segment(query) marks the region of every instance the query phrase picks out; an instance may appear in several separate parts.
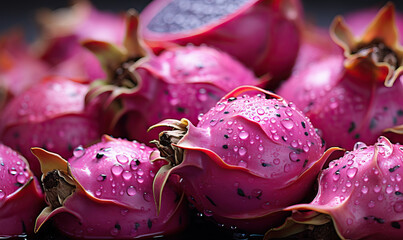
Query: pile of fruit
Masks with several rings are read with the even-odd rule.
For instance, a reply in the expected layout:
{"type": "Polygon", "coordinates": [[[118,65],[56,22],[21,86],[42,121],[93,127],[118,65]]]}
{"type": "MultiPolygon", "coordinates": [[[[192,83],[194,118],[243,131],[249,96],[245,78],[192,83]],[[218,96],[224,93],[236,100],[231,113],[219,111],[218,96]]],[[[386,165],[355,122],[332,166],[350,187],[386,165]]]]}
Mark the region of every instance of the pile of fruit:
{"type": "Polygon", "coordinates": [[[65,9],[41,12],[37,20],[42,32],[34,43],[25,43],[22,32],[11,30],[0,35],[0,239],[122,239],[145,238],[184,239],[382,239],[400,239],[403,234],[403,144],[403,104],[403,48],[399,39],[403,39],[403,16],[391,2],[378,9],[366,9],[334,19],[328,30],[307,21],[301,0],[153,0],[140,14],[132,8],[121,14],[99,11],[87,1],[79,1],[65,9]]]}

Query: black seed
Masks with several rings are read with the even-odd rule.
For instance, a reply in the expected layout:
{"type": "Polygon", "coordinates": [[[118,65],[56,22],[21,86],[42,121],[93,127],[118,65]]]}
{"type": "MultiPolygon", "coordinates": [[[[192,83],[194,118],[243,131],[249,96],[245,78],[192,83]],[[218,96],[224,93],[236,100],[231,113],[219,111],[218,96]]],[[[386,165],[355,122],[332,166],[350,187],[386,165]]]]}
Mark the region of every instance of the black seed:
{"type": "Polygon", "coordinates": [[[4,162],[1,162],[0,165],[3,166],[5,165],[4,162]]]}
{"type": "Polygon", "coordinates": [[[230,137],[226,134],[225,133],[224,138],[228,138],[227,139],[230,137]]]}
{"type": "Polygon", "coordinates": [[[118,230],[121,230],[121,225],[118,223],[116,223],[114,227],[118,230]]]}
{"type": "Polygon", "coordinates": [[[69,152],[72,152],[73,150],[73,146],[70,144],[68,144],[67,148],[69,152]]]}
{"type": "Polygon", "coordinates": [[[174,201],[176,203],[178,203],[180,201],[181,197],[181,195],[177,193],[176,194],[174,201]]]}
{"type": "Polygon", "coordinates": [[[395,191],[395,195],[400,196],[398,195],[402,195],[402,192],[398,191],[395,191]]]}
{"type": "Polygon", "coordinates": [[[350,126],[348,130],[348,133],[351,133],[353,130],[354,132],[354,130],[356,127],[355,122],[351,122],[350,126]]]}
{"type": "Polygon", "coordinates": [[[104,174],[100,174],[101,178],[102,176],[102,181],[104,181],[105,180],[107,176],[104,174]]]}
{"type": "Polygon", "coordinates": [[[270,99],[272,97],[268,94],[265,94],[265,99],[270,99]]]}
{"type": "Polygon", "coordinates": [[[96,156],[97,159],[101,159],[104,155],[103,153],[97,153],[96,156]]]}
{"type": "Polygon", "coordinates": [[[284,142],[286,142],[286,140],[284,136],[281,137],[284,142]]]}
{"type": "Polygon", "coordinates": [[[306,128],[306,125],[304,121],[302,121],[301,124],[303,128],[306,128]]]}
{"type": "Polygon", "coordinates": [[[388,110],[388,107],[384,106],[386,107],[383,107],[383,110],[386,111],[388,110]]]}
{"type": "Polygon", "coordinates": [[[393,125],[396,125],[397,123],[397,117],[393,117],[393,125]]]}
{"type": "Polygon", "coordinates": [[[321,147],[324,147],[325,145],[325,141],[322,137],[321,139],[321,147]]]}
{"type": "Polygon", "coordinates": [[[237,193],[239,196],[246,197],[246,196],[244,192],[241,188],[238,188],[237,191],[237,193]]]}
{"type": "Polygon", "coordinates": [[[277,117],[281,117],[281,116],[278,112],[276,115],[277,117]]]}
{"type": "Polygon", "coordinates": [[[139,230],[137,229],[141,226],[140,225],[139,223],[135,223],[135,230],[139,230]]]}
{"type": "Polygon", "coordinates": [[[147,225],[150,230],[152,227],[152,223],[151,219],[148,219],[147,225]]]}
{"type": "Polygon", "coordinates": [[[140,163],[139,159],[135,159],[135,162],[137,166],[140,165],[141,161],[140,163]]]}
{"type": "Polygon", "coordinates": [[[301,159],[297,159],[296,162],[299,162],[300,160],[301,159]]]}
{"type": "Polygon", "coordinates": [[[225,119],[220,119],[219,122],[223,122],[224,120],[225,119]]]}
{"type": "Polygon", "coordinates": [[[304,132],[305,136],[308,136],[309,135],[308,132],[304,132]]]}
{"type": "Polygon", "coordinates": [[[374,129],[376,126],[377,122],[375,118],[372,118],[370,124],[369,128],[372,129],[374,129]]]}
{"type": "Polygon", "coordinates": [[[373,217],[375,218],[373,219],[379,223],[383,224],[385,222],[384,219],[380,218],[373,217]]]}
{"type": "Polygon", "coordinates": [[[184,113],[185,112],[185,108],[181,107],[177,107],[177,112],[182,113],[184,113]]]}
{"type": "Polygon", "coordinates": [[[334,173],[337,175],[341,174],[340,173],[340,170],[338,170],[334,173]]]}
{"type": "Polygon", "coordinates": [[[306,167],[307,163],[308,163],[308,159],[305,159],[303,166],[303,168],[306,167]]]}
{"type": "Polygon", "coordinates": [[[228,99],[228,103],[229,102],[233,101],[237,99],[236,97],[231,97],[228,99]]]}
{"type": "Polygon", "coordinates": [[[269,165],[267,163],[263,163],[261,164],[263,167],[267,167],[269,165]]]}
{"type": "Polygon", "coordinates": [[[400,226],[399,222],[393,221],[395,222],[391,222],[391,226],[394,228],[399,229],[401,228],[401,224],[400,226]]]}
{"type": "Polygon", "coordinates": [[[394,167],[389,169],[389,172],[393,172],[399,168],[400,166],[401,165],[398,165],[394,166],[394,167]]]}
{"type": "Polygon", "coordinates": [[[356,134],[354,137],[356,139],[358,139],[360,136],[360,134],[356,134]]]}
{"type": "Polygon", "coordinates": [[[226,114],[229,114],[229,111],[225,111],[222,113],[226,114]]]}
{"type": "Polygon", "coordinates": [[[228,145],[224,145],[222,146],[224,149],[228,149],[228,145]]]}
{"type": "Polygon", "coordinates": [[[19,138],[20,136],[19,132],[14,132],[13,135],[14,138],[19,138]]]}
{"type": "Polygon", "coordinates": [[[207,195],[205,196],[208,200],[213,206],[217,206],[213,200],[209,197],[207,195]]]}
{"type": "Polygon", "coordinates": [[[23,186],[23,184],[18,182],[17,183],[16,181],[15,186],[19,187],[23,186]]]}
{"type": "Polygon", "coordinates": [[[217,120],[214,119],[210,120],[210,123],[212,123],[216,121],[217,120]]]}
{"type": "Polygon", "coordinates": [[[401,109],[397,111],[397,115],[399,116],[403,116],[403,109],[402,111],[401,109]]]}

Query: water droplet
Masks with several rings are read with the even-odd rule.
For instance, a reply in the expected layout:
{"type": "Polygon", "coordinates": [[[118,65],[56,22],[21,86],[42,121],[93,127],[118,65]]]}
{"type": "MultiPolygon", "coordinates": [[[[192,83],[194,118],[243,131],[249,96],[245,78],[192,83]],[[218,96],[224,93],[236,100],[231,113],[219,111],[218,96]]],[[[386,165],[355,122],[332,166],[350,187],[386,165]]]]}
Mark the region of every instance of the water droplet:
{"type": "Polygon", "coordinates": [[[354,178],[354,177],[356,174],[358,170],[359,169],[354,167],[352,168],[348,168],[347,171],[347,176],[350,178],[354,178]]]}
{"type": "Polygon", "coordinates": [[[403,179],[402,178],[399,174],[396,174],[396,181],[399,182],[403,179]]]}
{"type": "Polygon", "coordinates": [[[146,202],[151,202],[152,200],[152,194],[148,193],[149,192],[144,192],[143,197],[146,202]]]}
{"type": "Polygon", "coordinates": [[[403,201],[397,201],[393,206],[395,212],[399,213],[403,212],[403,201]]]}
{"type": "Polygon", "coordinates": [[[128,209],[123,209],[120,211],[122,216],[126,216],[129,211],[128,209]]]}
{"type": "Polygon", "coordinates": [[[137,179],[137,182],[141,184],[142,182],[143,184],[144,180],[140,175],[137,179]]]}
{"type": "Polygon", "coordinates": [[[215,108],[216,111],[218,112],[222,111],[225,107],[226,105],[223,103],[218,103],[215,108]]]}
{"type": "Polygon", "coordinates": [[[73,153],[74,157],[78,158],[83,156],[85,153],[85,149],[81,146],[76,147],[73,151],[73,153]]]}
{"type": "Polygon", "coordinates": [[[373,189],[375,193],[379,193],[381,189],[382,188],[378,185],[375,185],[374,189],[373,189]]]}
{"type": "Polygon", "coordinates": [[[123,171],[123,167],[121,166],[122,165],[116,164],[112,166],[111,169],[112,174],[114,174],[116,176],[120,175],[123,171]]]}
{"type": "Polygon", "coordinates": [[[389,184],[386,188],[386,193],[389,194],[393,192],[393,187],[390,185],[389,184]]]}
{"type": "Polygon", "coordinates": [[[383,195],[379,195],[377,199],[380,201],[383,201],[383,195]]]}
{"type": "Polygon", "coordinates": [[[289,172],[291,167],[290,168],[290,164],[285,164],[284,167],[284,172],[287,173],[289,172]]]}
{"type": "Polygon", "coordinates": [[[103,190],[100,189],[96,190],[95,195],[98,197],[100,197],[102,193],[102,191],[103,190]]]}
{"type": "Polygon", "coordinates": [[[238,164],[239,167],[242,167],[247,168],[247,163],[244,161],[240,161],[238,164]]]}
{"type": "Polygon", "coordinates": [[[126,164],[129,160],[127,156],[125,155],[120,154],[116,156],[117,161],[122,164],[126,164]]]}
{"type": "Polygon", "coordinates": [[[265,110],[261,108],[259,108],[258,110],[257,108],[257,112],[260,116],[261,115],[265,114],[265,110]]]}
{"type": "Polygon", "coordinates": [[[239,154],[240,156],[244,156],[247,152],[246,148],[242,147],[240,147],[239,150],[239,154]]]}
{"type": "Polygon", "coordinates": [[[271,118],[270,121],[272,124],[276,123],[276,119],[275,118],[271,118]]]}
{"type": "Polygon", "coordinates": [[[214,119],[210,120],[210,126],[213,127],[216,125],[217,125],[218,122],[217,119],[214,119]]]}
{"type": "Polygon", "coordinates": [[[133,186],[129,186],[127,189],[127,194],[130,196],[134,196],[137,192],[136,188],[133,186]]]}
{"type": "MultiPolygon", "coordinates": [[[[207,100],[208,98],[207,92],[206,89],[202,88],[200,89],[199,90],[197,96],[198,100],[202,101],[203,102],[207,100]]],[[[216,106],[224,105],[225,104],[220,103],[222,104],[216,106]]]]}
{"type": "Polygon", "coordinates": [[[309,150],[309,147],[306,145],[303,146],[303,151],[306,152],[310,151],[309,150]]]}
{"type": "Polygon", "coordinates": [[[294,125],[293,121],[289,118],[284,118],[286,119],[281,120],[281,125],[282,123],[283,127],[289,130],[293,128],[294,126],[294,125]]]}
{"type": "Polygon", "coordinates": [[[263,145],[259,145],[258,148],[259,151],[263,151],[264,149],[263,145]]]}
{"type": "Polygon", "coordinates": [[[285,111],[285,114],[290,117],[293,115],[293,114],[292,110],[287,108],[285,111]]]}
{"type": "Polygon", "coordinates": [[[369,178],[368,180],[368,176],[365,175],[363,178],[364,183],[365,182],[368,182],[369,178]]]}
{"type": "Polygon", "coordinates": [[[119,229],[114,227],[110,230],[110,234],[113,236],[117,236],[119,233],[119,229]]]}
{"type": "Polygon", "coordinates": [[[291,143],[291,146],[294,148],[298,147],[298,145],[297,141],[293,140],[291,143]]]}
{"type": "Polygon", "coordinates": [[[208,217],[211,217],[213,215],[213,211],[207,209],[205,210],[204,211],[204,215],[208,217]]]}
{"type": "Polygon", "coordinates": [[[124,171],[122,175],[123,179],[127,181],[131,179],[132,175],[131,172],[130,172],[126,170],[127,171],[124,171]]]}
{"type": "Polygon", "coordinates": [[[25,183],[27,179],[25,175],[22,173],[18,174],[18,175],[16,179],[19,184],[24,184],[25,183]]]}
{"type": "Polygon", "coordinates": [[[4,199],[6,195],[4,191],[2,190],[0,190],[0,200],[4,199]]]}
{"type": "Polygon", "coordinates": [[[347,218],[347,224],[350,225],[353,223],[353,219],[349,218],[347,218]]]}
{"type": "Polygon", "coordinates": [[[262,208],[265,209],[270,209],[271,208],[270,203],[271,202],[266,202],[262,204],[262,208]]]}
{"type": "Polygon", "coordinates": [[[275,158],[273,161],[274,164],[277,165],[280,163],[280,159],[279,158],[275,158]]]}
{"type": "Polygon", "coordinates": [[[365,143],[361,142],[356,142],[353,148],[353,150],[357,150],[363,148],[363,147],[367,147],[367,145],[365,143]]]}
{"type": "Polygon", "coordinates": [[[241,131],[239,134],[239,138],[243,140],[249,137],[249,133],[245,131],[241,131]]]}
{"type": "Polygon", "coordinates": [[[200,113],[197,118],[199,122],[200,121],[201,121],[204,115],[203,113],[200,113]]]}
{"type": "Polygon", "coordinates": [[[281,139],[280,138],[278,134],[274,134],[273,137],[273,139],[277,141],[277,140],[281,139]]]}
{"type": "Polygon", "coordinates": [[[333,174],[333,179],[334,181],[338,181],[340,177],[340,175],[338,174],[333,174]]]}
{"type": "Polygon", "coordinates": [[[364,187],[363,185],[361,191],[363,194],[367,194],[368,192],[368,187],[364,185],[364,187]]]}
{"type": "Polygon", "coordinates": [[[355,200],[354,203],[355,205],[359,205],[359,200],[355,200]]]}
{"type": "Polygon", "coordinates": [[[253,119],[253,121],[258,122],[262,121],[260,120],[262,119],[258,116],[254,116],[253,119]]]}
{"type": "Polygon", "coordinates": [[[295,152],[290,152],[289,155],[290,160],[294,162],[298,160],[298,154],[295,152]]]}
{"type": "Polygon", "coordinates": [[[140,163],[140,161],[136,159],[135,159],[130,162],[130,166],[131,170],[135,171],[136,170],[137,170],[140,163]]]}
{"type": "Polygon", "coordinates": [[[144,171],[142,169],[138,169],[137,173],[139,176],[143,176],[144,175],[144,171]]]}
{"type": "Polygon", "coordinates": [[[371,208],[375,207],[375,202],[371,200],[370,202],[369,200],[368,207],[371,208]]]}
{"type": "Polygon", "coordinates": [[[346,182],[346,187],[351,187],[352,185],[353,184],[349,181],[346,182]]]}

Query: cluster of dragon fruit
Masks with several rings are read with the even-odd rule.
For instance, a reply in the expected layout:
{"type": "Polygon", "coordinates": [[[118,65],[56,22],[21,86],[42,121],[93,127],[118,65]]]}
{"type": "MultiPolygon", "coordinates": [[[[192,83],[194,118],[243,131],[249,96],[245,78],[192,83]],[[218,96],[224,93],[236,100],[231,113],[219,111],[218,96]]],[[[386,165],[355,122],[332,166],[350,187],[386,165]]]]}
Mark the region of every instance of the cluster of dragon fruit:
{"type": "Polygon", "coordinates": [[[49,230],[74,239],[127,239],[178,236],[195,223],[208,222],[231,238],[286,239],[400,239],[403,234],[403,88],[403,16],[392,3],[337,16],[328,28],[313,23],[304,11],[304,2],[299,0],[191,0],[153,0],[140,13],[132,8],[121,14],[97,9],[89,1],[79,1],[63,9],[39,11],[36,19],[41,33],[34,42],[27,42],[22,31],[13,29],[2,34],[0,40],[0,229],[0,238],[44,239],[49,230]]]}

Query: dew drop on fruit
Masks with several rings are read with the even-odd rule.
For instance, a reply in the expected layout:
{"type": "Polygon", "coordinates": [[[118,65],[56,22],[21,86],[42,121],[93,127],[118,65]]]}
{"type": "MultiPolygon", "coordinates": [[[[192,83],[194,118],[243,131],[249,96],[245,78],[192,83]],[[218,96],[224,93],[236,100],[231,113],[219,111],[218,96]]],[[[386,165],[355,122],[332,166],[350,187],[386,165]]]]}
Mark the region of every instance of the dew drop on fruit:
{"type": "Polygon", "coordinates": [[[4,191],[2,190],[0,190],[0,200],[4,199],[6,195],[4,191]]]}
{"type": "Polygon", "coordinates": [[[73,151],[73,153],[74,157],[78,158],[83,156],[85,153],[85,149],[81,146],[76,147],[73,151]]]}
{"type": "Polygon", "coordinates": [[[263,151],[264,149],[263,145],[259,145],[258,148],[259,151],[263,151]]]}
{"type": "Polygon", "coordinates": [[[137,179],[137,182],[141,184],[142,182],[143,184],[144,180],[140,175],[137,179]]]}
{"type": "Polygon", "coordinates": [[[364,185],[364,187],[363,185],[361,191],[363,194],[367,194],[368,192],[368,187],[364,185]]]}
{"type": "Polygon", "coordinates": [[[96,190],[95,195],[98,197],[100,197],[102,193],[102,191],[103,190],[100,189],[96,190]]]}
{"type": "Polygon", "coordinates": [[[127,156],[125,155],[120,154],[116,156],[117,161],[122,164],[126,164],[129,160],[127,156]]]}
{"type": "Polygon", "coordinates": [[[130,196],[134,196],[137,192],[136,188],[133,186],[129,186],[127,189],[127,194],[130,196]]]}
{"type": "Polygon", "coordinates": [[[25,175],[22,173],[18,174],[18,175],[16,179],[19,184],[24,184],[26,181],[27,180],[25,175]]]}
{"type": "Polygon", "coordinates": [[[208,217],[211,217],[213,215],[213,211],[207,209],[205,210],[204,211],[204,215],[208,217]]]}
{"type": "Polygon", "coordinates": [[[261,115],[265,114],[265,110],[261,108],[259,108],[258,110],[257,108],[257,112],[260,116],[261,115]]]}
{"type": "Polygon", "coordinates": [[[372,199],[370,202],[369,200],[368,207],[371,208],[375,207],[375,203],[372,199]]]}
{"type": "Polygon", "coordinates": [[[280,163],[280,159],[279,158],[275,158],[273,161],[274,164],[277,165],[280,163]]]}
{"type": "Polygon", "coordinates": [[[295,152],[290,152],[289,156],[290,160],[294,162],[298,160],[298,154],[295,152]]]}
{"type": "Polygon", "coordinates": [[[354,168],[348,168],[347,171],[347,176],[350,178],[354,178],[357,172],[358,172],[358,168],[352,167],[354,168]]]}
{"type": "Polygon", "coordinates": [[[361,142],[356,142],[354,145],[353,150],[357,150],[363,148],[363,147],[367,147],[367,145],[365,143],[361,142]]]}
{"type": "Polygon", "coordinates": [[[152,200],[152,194],[148,193],[149,192],[144,192],[143,197],[146,202],[151,202],[152,200]]]}
{"type": "Polygon", "coordinates": [[[123,167],[121,165],[117,164],[115,164],[115,165],[111,167],[111,171],[113,175],[118,176],[123,172],[123,167]]]}
{"type": "Polygon", "coordinates": [[[333,174],[333,179],[334,181],[338,181],[340,179],[340,175],[338,174],[333,174]]]}
{"type": "Polygon", "coordinates": [[[349,218],[347,218],[347,224],[350,225],[353,223],[353,219],[349,218]]]}
{"type": "Polygon", "coordinates": [[[17,173],[17,171],[13,166],[10,170],[9,168],[9,172],[8,170],[9,174],[14,175],[18,174],[17,173]]]}
{"type": "Polygon", "coordinates": [[[285,164],[284,167],[284,172],[287,173],[290,171],[290,165],[289,164],[285,164]]]}
{"type": "Polygon", "coordinates": [[[386,188],[386,192],[387,194],[391,194],[393,191],[393,187],[390,185],[389,184],[386,188]]]}
{"type": "Polygon", "coordinates": [[[373,189],[375,193],[379,193],[381,189],[382,188],[378,185],[375,185],[374,189],[373,189]]]}

